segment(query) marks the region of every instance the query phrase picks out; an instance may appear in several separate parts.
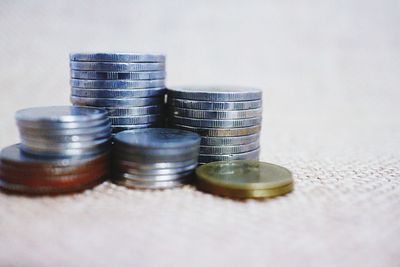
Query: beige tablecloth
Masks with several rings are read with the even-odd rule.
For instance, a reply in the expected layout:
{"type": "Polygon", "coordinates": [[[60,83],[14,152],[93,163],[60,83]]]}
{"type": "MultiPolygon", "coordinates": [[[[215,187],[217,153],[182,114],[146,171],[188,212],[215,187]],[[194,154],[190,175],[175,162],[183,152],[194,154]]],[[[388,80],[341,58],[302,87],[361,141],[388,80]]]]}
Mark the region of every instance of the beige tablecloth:
{"type": "Polygon", "coordinates": [[[0,1],[0,129],[0,147],[19,142],[13,115],[22,107],[69,104],[69,81],[68,52],[73,51],[151,51],[167,53],[168,86],[189,84],[250,85],[262,88],[264,93],[264,115],[261,159],[286,166],[294,173],[296,189],[292,194],[271,200],[238,202],[199,192],[190,186],[166,191],[137,191],[106,183],[80,194],[67,196],[31,198],[0,193],[0,266],[368,266],[400,266],[400,133],[399,108],[400,62],[399,1],[200,1],[195,2],[173,0],[165,1],[0,1]]]}

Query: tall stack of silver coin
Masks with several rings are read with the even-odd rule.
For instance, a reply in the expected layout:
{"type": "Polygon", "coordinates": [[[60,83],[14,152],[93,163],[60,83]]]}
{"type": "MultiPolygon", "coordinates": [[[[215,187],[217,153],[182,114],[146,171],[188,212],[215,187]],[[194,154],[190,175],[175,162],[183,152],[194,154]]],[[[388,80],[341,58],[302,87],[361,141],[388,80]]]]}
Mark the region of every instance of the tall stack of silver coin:
{"type": "Polygon", "coordinates": [[[139,129],[121,132],[115,135],[114,139],[113,154],[113,165],[114,181],[119,184],[129,187],[147,189],[156,189],[169,188],[184,185],[191,177],[191,175],[198,164],[200,137],[198,134],[177,129],[157,128],[139,129]]]}
{"type": "Polygon", "coordinates": [[[261,131],[262,113],[262,90],[251,88],[185,87],[180,88],[171,88],[167,89],[167,94],[168,124],[172,127],[195,132],[202,136],[200,150],[199,162],[200,164],[216,161],[229,160],[255,160],[259,159],[259,132],[261,131]]]}
{"type": "Polygon", "coordinates": [[[83,106],[101,107],[107,109],[112,125],[113,133],[129,129],[144,128],[162,126],[164,121],[163,114],[165,91],[165,56],[156,54],[118,53],[70,53],[71,85],[71,101],[74,105],[83,106]]]}
{"type": "Polygon", "coordinates": [[[51,107],[44,107],[30,108],[21,110],[16,113],[16,119],[19,130],[21,141],[20,147],[24,152],[35,156],[44,157],[54,157],[58,158],[81,157],[90,156],[103,153],[109,150],[109,142],[111,134],[110,121],[105,110],[100,109],[80,107],[56,106],[51,107]]]}

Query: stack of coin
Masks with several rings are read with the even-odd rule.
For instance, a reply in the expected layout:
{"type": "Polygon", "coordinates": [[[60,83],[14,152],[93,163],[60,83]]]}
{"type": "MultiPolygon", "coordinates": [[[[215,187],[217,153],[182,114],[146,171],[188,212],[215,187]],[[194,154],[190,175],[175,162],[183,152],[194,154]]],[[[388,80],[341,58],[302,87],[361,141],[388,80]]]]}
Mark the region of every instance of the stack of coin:
{"type": "Polygon", "coordinates": [[[118,53],[74,53],[70,55],[71,81],[71,101],[74,105],[83,106],[103,107],[108,111],[112,124],[113,133],[128,129],[143,128],[163,126],[164,119],[162,115],[163,113],[165,90],[165,56],[156,54],[118,53]]]}
{"type": "Polygon", "coordinates": [[[294,186],[291,172],[286,168],[273,164],[263,162],[248,160],[238,160],[234,161],[223,161],[208,163],[196,169],[196,185],[202,190],[210,193],[233,198],[260,198],[273,197],[286,194],[292,191],[294,186]]]}
{"type": "Polygon", "coordinates": [[[191,177],[191,175],[198,164],[198,160],[200,140],[200,136],[195,133],[176,129],[158,128],[148,128],[146,129],[138,129],[121,132],[115,135],[114,139],[113,154],[113,170],[115,182],[122,185],[129,187],[145,189],[160,189],[180,186],[187,182],[191,177]]]}
{"type": "Polygon", "coordinates": [[[21,139],[21,144],[13,145],[2,150],[0,154],[0,187],[6,190],[22,193],[33,194],[47,194],[73,192],[88,188],[102,181],[109,172],[109,146],[111,135],[111,124],[105,110],[92,108],[58,106],[60,107],[44,107],[24,109],[17,112],[16,117],[21,139]]]}
{"type": "Polygon", "coordinates": [[[168,122],[171,127],[191,131],[198,133],[202,136],[200,150],[199,163],[203,164],[214,161],[233,160],[254,160],[259,158],[259,133],[261,129],[262,111],[262,93],[259,89],[247,88],[241,88],[193,87],[167,89],[167,94],[168,122]]]}
{"type": "Polygon", "coordinates": [[[109,154],[105,153],[89,157],[81,158],[65,158],[61,159],[53,158],[43,158],[26,154],[20,149],[20,145],[16,144],[5,148],[0,152],[0,186],[3,190],[27,194],[56,194],[80,191],[94,186],[103,181],[107,176],[109,172],[109,154]]]}
{"type": "Polygon", "coordinates": [[[109,150],[109,142],[111,134],[111,126],[110,121],[105,110],[85,107],[58,106],[52,107],[44,107],[30,108],[21,110],[16,113],[16,118],[21,140],[21,149],[26,153],[37,156],[44,157],[57,157],[61,158],[90,156],[103,153],[109,150]]]}

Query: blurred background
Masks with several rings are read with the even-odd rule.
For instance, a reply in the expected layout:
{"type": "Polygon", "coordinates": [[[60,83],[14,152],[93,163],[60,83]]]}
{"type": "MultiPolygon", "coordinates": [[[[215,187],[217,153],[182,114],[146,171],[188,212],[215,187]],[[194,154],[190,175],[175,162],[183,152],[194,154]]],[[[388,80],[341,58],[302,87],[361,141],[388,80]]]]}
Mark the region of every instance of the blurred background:
{"type": "MultiPolygon", "coordinates": [[[[0,147],[19,142],[13,112],[24,107],[69,104],[69,76],[68,53],[73,52],[158,52],[167,54],[167,85],[230,85],[255,86],[263,89],[264,101],[262,148],[261,159],[283,164],[294,171],[298,191],[285,201],[270,203],[276,216],[303,215],[304,221],[288,223],[289,232],[278,219],[274,221],[255,220],[251,229],[243,228],[244,234],[236,240],[246,247],[251,246],[266,224],[277,234],[263,235],[283,245],[282,251],[276,248],[276,255],[285,255],[284,250],[294,253],[292,258],[306,260],[312,265],[320,263],[311,255],[319,254],[323,263],[347,261],[354,264],[375,252],[368,264],[380,263],[385,266],[398,262],[398,219],[400,215],[391,213],[400,207],[398,195],[374,203],[386,207],[371,213],[369,204],[363,201],[372,198],[368,193],[386,183],[376,177],[391,178],[390,188],[399,193],[399,189],[400,79],[400,2],[393,0],[372,1],[366,0],[317,1],[313,0],[291,1],[232,1],[224,0],[206,1],[160,0],[132,1],[79,1],[75,0],[33,1],[1,0],[0,5],[0,147]],[[332,201],[339,201],[346,212],[330,210],[324,219],[311,211],[304,211],[305,206],[321,212],[332,201]],[[361,254],[327,253],[339,245],[353,251],[358,249],[361,254]],[[390,231],[377,241],[375,233],[391,224],[390,231]],[[360,234],[356,234],[348,227],[361,219],[360,234]],[[307,241],[290,244],[301,232],[308,237],[307,241]],[[321,237],[330,232],[332,236],[331,242],[323,243],[321,237]],[[352,241],[344,242],[351,233],[358,236],[352,241]],[[360,181],[348,180],[352,175],[360,176],[360,181]],[[376,248],[380,245],[386,249],[378,253],[376,248]],[[296,254],[301,248],[307,250],[305,254],[296,254]],[[285,240],[284,233],[289,233],[292,239],[285,240]],[[316,228],[319,233],[313,237],[316,228]]],[[[182,214],[186,231],[176,240],[180,245],[197,250],[199,262],[208,263],[200,254],[212,253],[212,238],[227,237],[216,230],[196,236],[196,220],[182,214]],[[192,247],[188,244],[196,237],[205,242],[192,247]]],[[[107,199],[106,210],[118,218],[123,218],[124,207],[118,212],[118,201],[124,198],[124,193],[113,192],[121,198],[106,198],[112,185],[105,185],[97,199],[107,199]]],[[[242,214],[240,218],[230,217],[239,224],[251,215],[246,212],[269,214],[260,203],[252,202],[251,208],[228,206],[242,214]]],[[[190,190],[177,198],[184,201],[186,195],[198,212],[203,211],[202,200],[196,201],[196,195],[192,199],[190,190]]],[[[22,241],[10,246],[10,257],[29,245],[22,241]]],[[[251,254],[256,263],[263,251],[275,251],[271,243],[251,254]]],[[[23,235],[33,233],[31,241],[42,234],[41,227],[35,225],[23,235]]],[[[20,223],[23,217],[17,208],[8,223],[20,223]]],[[[56,234],[57,222],[53,222],[54,232],[48,229],[43,240],[49,240],[56,234]]],[[[58,252],[74,243],[61,238],[58,252]]],[[[84,239],[83,244],[90,246],[107,240],[84,239]]],[[[216,200],[217,204],[206,207],[219,207],[218,212],[224,211],[224,200],[216,200]]],[[[129,244],[130,240],[121,229],[115,236],[125,237],[123,244],[129,244]]],[[[122,249],[119,253],[122,264],[129,252],[122,249]]],[[[108,220],[96,230],[105,229],[114,222],[108,220]]],[[[4,197],[3,202],[13,206],[16,200],[4,197]]],[[[2,229],[16,234],[16,228],[3,226],[2,229]]],[[[150,257],[144,257],[142,263],[158,262],[150,257]]],[[[102,215],[92,212],[87,218],[95,219],[102,215]]],[[[40,200],[50,205],[56,205],[56,200],[40,200]]],[[[45,245],[34,242],[45,255],[45,245]]],[[[150,256],[143,247],[138,255],[150,256]]],[[[143,209],[126,214],[146,214],[143,209]]],[[[214,219],[230,224],[216,214],[214,219]]],[[[99,251],[106,251],[106,247],[98,245],[99,251]]],[[[379,190],[375,197],[386,195],[379,190]]],[[[66,207],[66,214],[75,214],[66,207]]],[[[224,229],[223,225],[215,226],[215,229],[224,229]]],[[[35,208],[42,210],[41,202],[35,208]]],[[[150,221],[154,218],[143,216],[150,221]]]]}

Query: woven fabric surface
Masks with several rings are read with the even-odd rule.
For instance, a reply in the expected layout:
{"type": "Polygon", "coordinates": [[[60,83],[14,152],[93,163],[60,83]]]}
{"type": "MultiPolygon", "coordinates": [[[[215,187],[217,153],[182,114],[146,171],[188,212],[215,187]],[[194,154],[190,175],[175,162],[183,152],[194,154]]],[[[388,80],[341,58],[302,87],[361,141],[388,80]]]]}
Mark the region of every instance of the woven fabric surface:
{"type": "Polygon", "coordinates": [[[261,160],[286,166],[294,173],[295,191],[287,196],[261,201],[235,201],[203,193],[190,186],[164,191],[130,190],[108,182],[79,194],[55,197],[27,197],[0,193],[0,266],[365,266],[400,266],[400,104],[400,33],[397,28],[400,22],[398,1],[199,1],[191,3],[183,1],[0,1],[0,8],[0,116],[0,147],[19,142],[13,112],[26,106],[69,105],[69,76],[68,53],[72,51],[124,51],[161,52],[167,55],[168,86],[185,84],[250,85],[263,88],[264,100],[261,160]]]}

